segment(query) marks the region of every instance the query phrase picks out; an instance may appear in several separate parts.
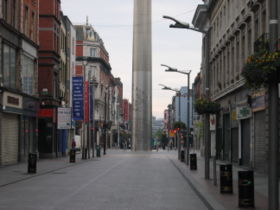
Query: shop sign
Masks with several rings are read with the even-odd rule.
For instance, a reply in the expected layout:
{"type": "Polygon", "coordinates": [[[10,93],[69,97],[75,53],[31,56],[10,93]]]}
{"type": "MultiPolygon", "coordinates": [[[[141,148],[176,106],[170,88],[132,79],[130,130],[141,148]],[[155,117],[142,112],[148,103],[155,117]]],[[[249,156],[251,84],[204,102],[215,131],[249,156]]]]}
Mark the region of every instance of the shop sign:
{"type": "Polygon", "coordinates": [[[46,117],[49,118],[53,118],[53,109],[40,109],[38,113],[38,117],[42,117],[42,118],[46,117]]]}
{"type": "Polygon", "coordinates": [[[3,97],[3,107],[9,107],[13,108],[22,109],[23,104],[22,101],[22,96],[15,94],[7,92],[4,92],[3,97]]]}
{"type": "Polygon", "coordinates": [[[237,107],[236,109],[237,115],[237,119],[240,120],[250,118],[252,116],[252,112],[250,107],[246,106],[240,106],[242,107],[237,107]]]}
{"type": "Polygon", "coordinates": [[[71,129],[71,108],[65,108],[59,107],[57,110],[57,129],[71,129]]]}
{"type": "Polygon", "coordinates": [[[265,109],[265,96],[263,95],[261,96],[256,96],[256,97],[252,99],[252,107],[253,111],[257,111],[265,109]]]}
{"type": "Polygon", "coordinates": [[[236,109],[233,109],[231,112],[231,119],[232,121],[236,121],[237,120],[237,116],[236,109]]]}

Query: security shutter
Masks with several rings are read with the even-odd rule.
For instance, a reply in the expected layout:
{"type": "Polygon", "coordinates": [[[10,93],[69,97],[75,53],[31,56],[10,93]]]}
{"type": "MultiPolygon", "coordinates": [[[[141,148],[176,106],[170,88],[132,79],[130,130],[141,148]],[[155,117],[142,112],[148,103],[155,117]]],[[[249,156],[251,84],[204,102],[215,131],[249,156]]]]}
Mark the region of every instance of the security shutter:
{"type": "Polygon", "coordinates": [[[250,120],[248,119],[241,121],[241,130],[242,152],[242,165],[249,166],[250,166],[250,120]]]}
{"type": "Polygon", "coordinates": [[[223,160],[231,161],[231,146],[230,129],[230,118],[229,114],[225,114],[223,117],[223,129],[224,127],[223,134],[223,160]]]}
{"type": "Polygon", "coordinates": [[[239,159],[238,154],[238,147],[239,149],[238,140],[238,128],[232,128],[231,132],[232,146],[232,161],[236,163],[238,163],[239,159]]]}
{"type": "Polygon", "coordinates": [[[3,153],[2,160],[2,164],[5,165],[13,164],[17,163],[18,159],[18,148],[19,128],[19,124],[18,117],[17,115],[7,114],[3,114],[2,123],[2,155],[3,153]]]}
{"type": "Polygon", "coordinates": [[[265,132],[265,112],[263,111],[259,112],[256,112],[255,115],[254,119],[255,119],[254,127],[255,135],[254,134],[255,140],[255,153],[254,151],[255,157],[255,166],[256,170],[264,172],[267,170],[267,146],[265,132]]]}

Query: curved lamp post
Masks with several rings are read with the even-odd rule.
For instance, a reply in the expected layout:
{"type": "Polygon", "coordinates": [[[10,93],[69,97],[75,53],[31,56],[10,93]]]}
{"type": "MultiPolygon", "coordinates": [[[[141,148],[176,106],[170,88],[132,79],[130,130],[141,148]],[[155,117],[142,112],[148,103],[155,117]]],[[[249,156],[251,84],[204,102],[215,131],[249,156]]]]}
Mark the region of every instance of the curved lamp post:
{"type": "MultiPolygon", "coordinates": [[[[168,90],[176,92],[176,96],[177,94],[179,98],[178,115],[178,121],[181,122],[181,92],[179,90],[171,88],[171,87],[166,86],[162,84],[158,84],[163,87],[161,88],[164,90],[168,90]]],[[[181,146],[180,139],[179,141],[177,137],[178,154],[178,158],[180,161],[181,146]]],[[[179,136],[180,138],[180,135],[179,136]]]]}
{"type": "Polygon", "coordinates": [[[187,93],[187,97],[188,101],[187,106],[187,145],[186,160],[186,164],[189,165],[189,159],[190,141],[190,122],[191,124],[190,117],[190,76],[191,70],[187,71],[182,71],[164,64],[160,64],[162,65],[160,66],[167,67],[166,72],[175,72],[187,75],[188,76],[187,93]]]}
{"type": "MultiPolygon", "coordinates": [[[[175,23],[174,24],[170,24],[169,28],[187,29],[199,32],[205,35],[205,79],[206,77],[205,84],[205,94],[207,98],[210,98],[210,94],[209,87],[210,89],[209,82],[209,63],[210,39],[210,35],[209,30],[202,30],[198,28],[196,28],[185,22],[181,21],[169,16],[163,16],[163,18],[171,20],[175,23]]],[[[209,114],[205,114],[204,123],[205,127],[204,131],[205,141],[205,179],[210,179],[210,129],[209,114]]],[[[214,180],[215,178],[216,174],[215,176],[214,174],[214,180]]],[[[214,158],[215,160],[215,155],[214,158]]]]}

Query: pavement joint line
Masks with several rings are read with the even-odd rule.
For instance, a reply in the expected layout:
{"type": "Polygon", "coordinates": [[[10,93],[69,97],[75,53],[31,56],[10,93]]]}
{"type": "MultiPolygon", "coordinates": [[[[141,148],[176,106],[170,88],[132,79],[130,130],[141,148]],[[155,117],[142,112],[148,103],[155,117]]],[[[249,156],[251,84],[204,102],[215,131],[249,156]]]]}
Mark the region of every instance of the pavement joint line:
{"type": "Polygon", "coordinates": [[[174,167],[175,167],[182,176],[187,182],[191,188],[192,188],[195,193],[204,204],[209,210],[216,210],[213,207],[207,200],[196,188],[190,180],[181,170],[175,163],[174,160],[173,160],[169,158],[169,159],[174,167]]]}
{"type": "MultiPolygon", "coordinates": [[[[22,182],[33,178],[46,175],[52,173],[56,171],[60,171],[59,170],[72,167],[77,166],[78,163],[79,165],[82,164],[93,161],[96,161],[96,159],[90,159],[88,160],[84,160],[77,162],[76,163],[76,164],[72,164],[72,163],[66,166],[54,169],[49,170],[45,172],[39,173],[32,175],[30,173],[30,176],[24,178],[20,178],[17,180],[7,183],[0,185],[0,188],[3,188],[7,186],[22,182]]],[[[27,173],[26,173],[27,175],[29,174],[27,173]]]]}

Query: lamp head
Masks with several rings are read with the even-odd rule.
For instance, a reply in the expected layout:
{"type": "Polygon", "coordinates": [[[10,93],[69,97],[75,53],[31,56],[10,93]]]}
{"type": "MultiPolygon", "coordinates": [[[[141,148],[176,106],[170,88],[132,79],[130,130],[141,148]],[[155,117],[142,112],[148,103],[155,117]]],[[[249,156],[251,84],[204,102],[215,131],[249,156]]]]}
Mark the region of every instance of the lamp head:
{"type": "Polygon", "coordinates": [[[189,29],[190,27],[188,23],[178,22],[174,23],[176,24],[170,24],[169,27],[172,28],[178,28],[185,29],[189,29]]]}
{"type": "Polygon", "coordinates": [[[163,64],[160,65],[168,68],[164,71],[169,72],[174,72],[179,71],[175,68],[173,68],[167,65],[163,64]]]}
{"type": "Polygon", "coordinates": [[[172,24],[168,27],[173,28],[188,28],[186,29],[190,28],[190,25],[188,23],[181,21],[178,20],[172,17],[168,16],[163,16],[163,18],[168,19],[169,19],[175,22],[175,24],[172,24]]]}

